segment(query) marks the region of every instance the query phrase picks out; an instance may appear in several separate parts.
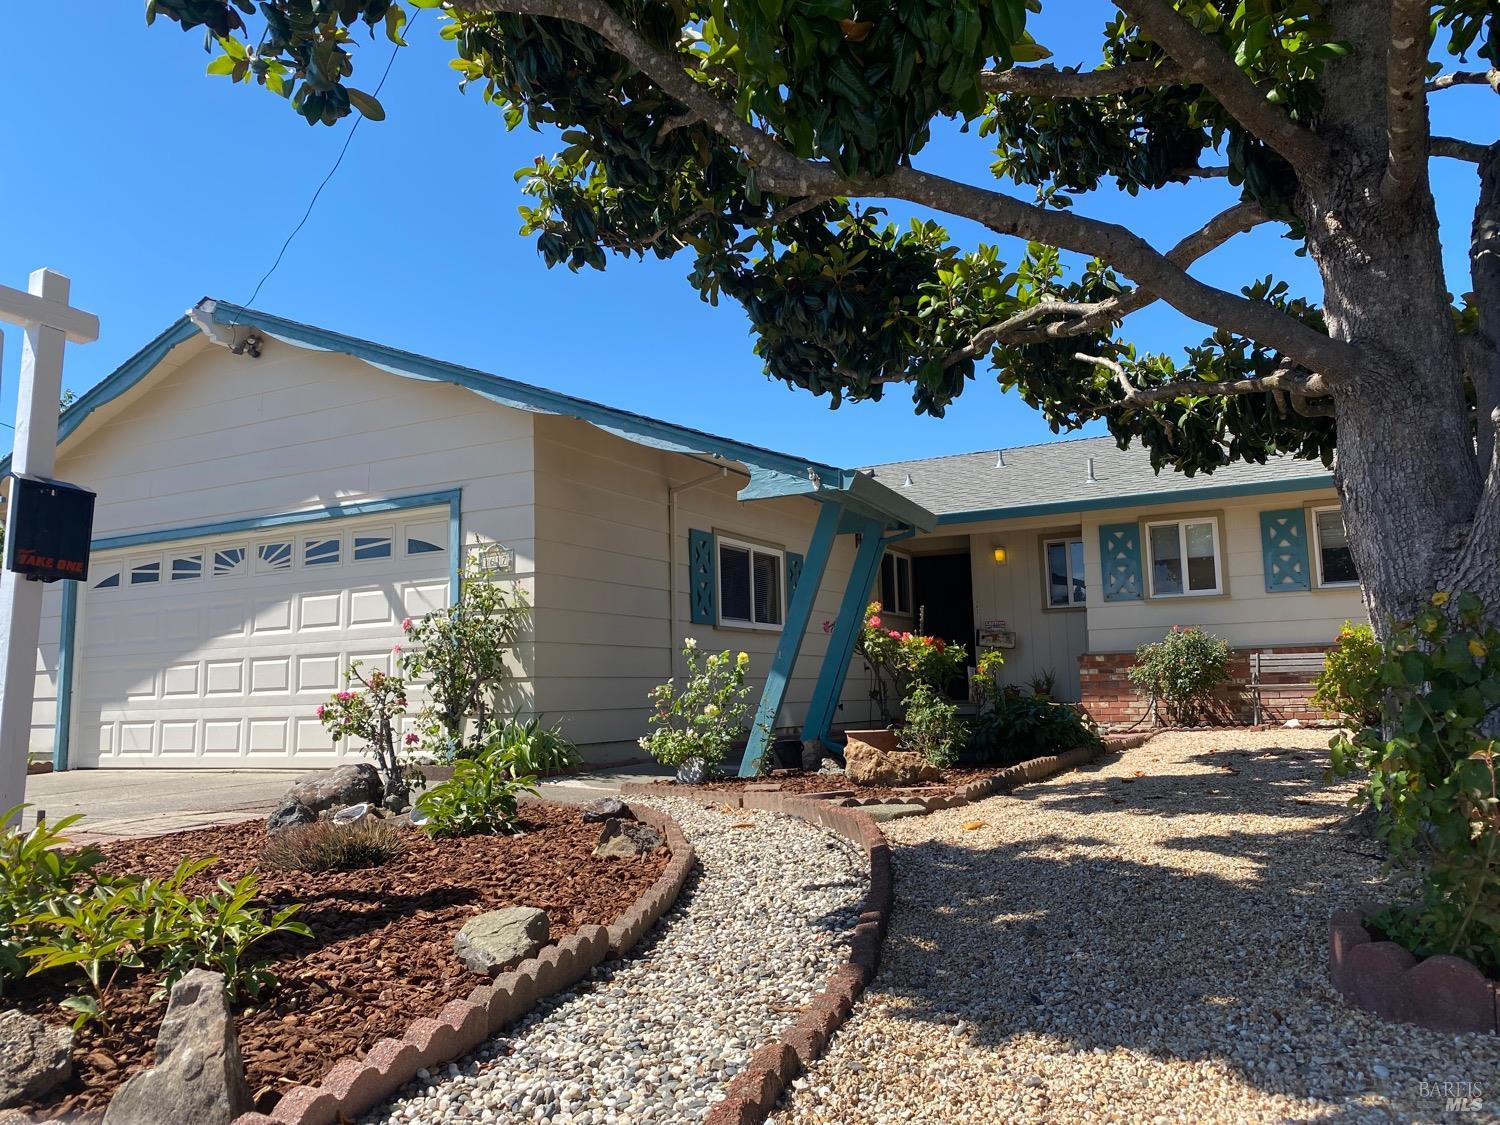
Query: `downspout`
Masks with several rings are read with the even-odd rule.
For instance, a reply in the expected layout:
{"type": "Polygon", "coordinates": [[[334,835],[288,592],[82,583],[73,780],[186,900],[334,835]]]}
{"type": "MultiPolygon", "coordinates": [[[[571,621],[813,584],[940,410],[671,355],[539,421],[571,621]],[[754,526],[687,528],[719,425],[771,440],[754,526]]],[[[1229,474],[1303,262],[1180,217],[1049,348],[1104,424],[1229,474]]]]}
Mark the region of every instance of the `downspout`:
{"type": "Polygon", "coordinates": [[[677,498],[681,493],[709,482],[727,477],[729,468],[722,467],[716,471],[678,485],[669,485],[667,491],[669,592],[669,633],[667,641],[669,676],[675,679],[679,672],[680,619],[678,609],[677,522],[677,498]]]}

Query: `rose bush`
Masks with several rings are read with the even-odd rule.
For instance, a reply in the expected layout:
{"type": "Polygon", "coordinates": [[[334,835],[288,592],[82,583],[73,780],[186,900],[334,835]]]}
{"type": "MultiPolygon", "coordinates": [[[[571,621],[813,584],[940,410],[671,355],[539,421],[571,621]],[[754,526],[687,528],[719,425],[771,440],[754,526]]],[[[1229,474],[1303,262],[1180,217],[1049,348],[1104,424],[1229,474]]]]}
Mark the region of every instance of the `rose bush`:
{"type": "MultiPolygon", "coordinates": [[[[926,684],[939,691],[966,669],[967,651],[962,645],[950,645],[943,638],[912,632],[886,628],[881,613],[881,602],[869,603],[855,649],[856,653],[866,662],[872,673],[871,698],[875,700],[885,721],[892,724],[896,718],[891,699],[900,699],[904,707],[916,685],[926,684]]],[[[833,622],[826,622],[825,631],[831,630],[833,622]]]]}
{"type": "Polygon", "coordinates": [[[682,652],[688,670],[680,692],[674,679],[657,686],[648,695],[654,706],[649,721],[653,729],[638,742],[657,762],[680,768],[696,760],[702,762],[705,774],[714,774],[737,740],[748,730],[750,713],[747,677],[750,660],[746,651],[734,655],[727,651],[704,655],[693,638],[686,638],[682,652]]]}

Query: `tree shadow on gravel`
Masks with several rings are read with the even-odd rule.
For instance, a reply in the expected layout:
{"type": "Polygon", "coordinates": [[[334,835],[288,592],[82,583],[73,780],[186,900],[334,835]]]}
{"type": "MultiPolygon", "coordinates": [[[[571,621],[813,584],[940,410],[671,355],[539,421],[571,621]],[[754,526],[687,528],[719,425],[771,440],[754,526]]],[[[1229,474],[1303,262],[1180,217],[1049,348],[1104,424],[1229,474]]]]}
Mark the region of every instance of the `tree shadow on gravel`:
{"type": "MultiPolygon", "coordinates": [[[[1022,1038],[1047,1040],[1049,1055],[1124,1048],[1160,1059],[1216,1062],[1258,1090],[1323,1100],[1328,1120],[1370,1120],[1372,1107],[1348,1099],[1386,1096],[1397,1085],[1450,1076],[1407,1073],[1377,1079],[1365,1068],[1381,1061],[1381,1052],[1424,1036],[1453,1055],[1453,1038],[1372,1019],[1346,1005],[1326,980],[1327,919],[1334,908],[1357,905],[1381,870],[1372,842],[1342,835],[1329,822],[1268,831],[1237,828],[1232,817],[1198,833],[1192,825],[1134,838],[1104,829],[999,843],[926,841],[895,849],[897,908],[873,991],[892,999],[885,1011],[893,1018],[954,1027],[975,1046],[997,1046],[1022,1038]],[[1376,1045],[1373,1053],[1344,1049],[1355,1042],[1376,1045]]],[[[1090,770],[1029,789],[983,811],[995,823],[1011,801],[1047,811],[1182,817],[1250,811],[1259,816],[1334,818],[1344,811],[1342,794],[1326,792],[1318,752],[1262,748],[1196,756],[1194,762],[1234,761],[1231,786],[1210,775],[1168,774],[1123,783],[1090,770]],[[1156,791],[1171,799],[1171,809],[1153,807],[1156,791]],[[1302,797],[1314,805],[1277,809],[1302,797]]]]}

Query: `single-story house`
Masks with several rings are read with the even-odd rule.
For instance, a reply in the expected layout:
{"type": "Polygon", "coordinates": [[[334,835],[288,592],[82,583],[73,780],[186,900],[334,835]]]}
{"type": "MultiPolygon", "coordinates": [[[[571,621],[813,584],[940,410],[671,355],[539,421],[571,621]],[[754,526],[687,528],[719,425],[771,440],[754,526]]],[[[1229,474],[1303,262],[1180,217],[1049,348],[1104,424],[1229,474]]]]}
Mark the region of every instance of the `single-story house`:
{"type": "Polygon", "coordinates": [[[165,766],[322,767],[359,751],[332,743],[314,714],[352,658],[379,667],[402,636],[400,622],[452,599],[465,550],[498,544],[533,608],[513,657],[505,707],[557,720],[596,763],[636,754],[650,688],[679,671],[681,639],[749,652],[760,705],[757,728],[818,737],[872,720],[867,673],[851,655],[865,602],[878,596],[889,616],[963,643],[1003,646],[1006,682],[1051,674],[1056,699],[1080,700],[1106,722],[1130,716],[1135,705],[1123,675],[1133,648],[1178,624],[1203,624],[1239,649],[1325,648],[1345,619],[1364,616],[1330,477],[1320,466],[1287,460],[1226,469],[1205,479],[1153,474],[1143,454],[1094,438],[852,470],[784,454],[206,298],[63,414],[56,475],[98,491],[90,576],[48,588],[31,749],[66,768],[165,766]]]}

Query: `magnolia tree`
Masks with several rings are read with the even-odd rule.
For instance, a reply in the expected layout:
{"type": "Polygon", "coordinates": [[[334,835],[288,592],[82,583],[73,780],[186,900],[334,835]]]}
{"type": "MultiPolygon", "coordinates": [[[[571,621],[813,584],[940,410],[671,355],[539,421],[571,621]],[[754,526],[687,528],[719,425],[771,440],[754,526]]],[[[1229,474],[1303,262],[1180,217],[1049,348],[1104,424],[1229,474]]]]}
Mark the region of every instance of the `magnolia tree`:
{"type": "MultiPolygon", "coordinates": [[[[901,384],[921,411],[939,415],[986,368],[1062,430],[1100,419],[1122,443],[1139,439],[1156,465],[1193,473],[1282,453],[1331,462],[1375,621],[1412,616],[1434,590],[1469,589],[1500,613],[1500,467],[1495,459],[1500,360],[1500,101],[1469,123],[1469,139],[1432,135],[1427,105],[1472,85],[1500,91],[1500,14],[1493,0],[1118,0],[1094,58],[1053,62],[1027,31],[1027,16],[1058,0],[449,0],[436,21],[457,55],[453,65],[512,125],[559,128],[562,150],[522,171],[531,204],[523,222],[548,264],[603,268],[609,255],[688,258],[691,284],[710,302],[727,296],[743,304],[769,374],[834,401],[872,399],[901,384]],[[1229,185],[1238,199],[1173,245],[1154,246],[1129,228],[1086,216],[1088,193],[1113,189],[1133,195],[1206,180],[1229,185]],[[1279,229],[1310,256],[1322,278],[1321,302],[1294,295],[1275,279],[1246,276],[1243,289],[1218,288],[1192,275],[1199,258],[1261,225],[1279,229]],[[1464,161],[1477,177],[1469,279],[1445,277],[1428,171],[1432,160],[1464,161]],[[1177,357],[1138,352],[1122,328],[1129,315],[1160,300],[1206,327],[1206,339],[1177,357]],[[975,173],[962,182],[921,169],[921,153],[936,123],[968,125],[975,173]],[[950,215],[1019,244],[957,243],[938,222],[950,215]],[[904,200],[932,216],[902,228],[884,223],[875,200],[904,200]]],[[[270,88],[310,122],[332,124],[353,111],[380,118],[352,32],[379,25],[399,42],[411,8],[437,6],[428,0],[151,0],[147,15],[209,31],[218,53],[209,71],[270,88]]]]}

